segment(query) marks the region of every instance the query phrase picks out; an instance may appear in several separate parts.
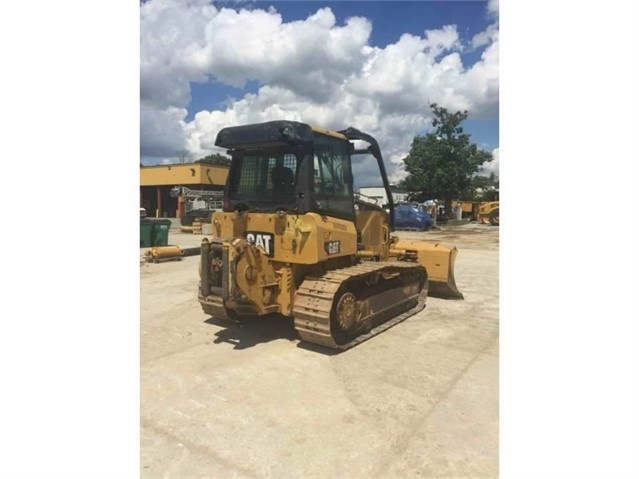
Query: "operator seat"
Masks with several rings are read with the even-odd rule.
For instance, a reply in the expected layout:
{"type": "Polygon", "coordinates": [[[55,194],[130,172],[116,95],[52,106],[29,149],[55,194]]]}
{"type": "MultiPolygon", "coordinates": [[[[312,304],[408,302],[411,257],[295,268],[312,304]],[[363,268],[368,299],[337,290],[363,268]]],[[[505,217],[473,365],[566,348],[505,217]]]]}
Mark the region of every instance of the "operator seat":
{"type": "Polygon", "coordinates": [[[274,193],[277,195],[286,195],[294,192],[295,188],[294,182],[295,180],[295,175],[292,169],[282,166],[275,166],[271,171],[271,177],[274,187],[274,193]]]}

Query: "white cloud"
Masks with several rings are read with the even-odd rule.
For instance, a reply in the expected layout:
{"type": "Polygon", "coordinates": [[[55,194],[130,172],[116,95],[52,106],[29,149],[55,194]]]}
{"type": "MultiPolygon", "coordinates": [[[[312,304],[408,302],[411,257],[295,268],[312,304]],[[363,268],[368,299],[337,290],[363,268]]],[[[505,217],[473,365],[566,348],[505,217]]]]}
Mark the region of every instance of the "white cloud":
{"type": "Polygon", "coordinates": [[[187,113],[185,108],[169,107],[164,109],[155,107],[151,105],[142,104],[140,111],[141,120],[140,143],[141,150],[145,152],[147,156],[154,157],[178,157],[186,146],[186,139],[183,119],[187,113]]]}
{"type": "Polygon", "coordinates": [[[440,29],[434,30],[425,30],[425,43],[429,53],[435,57],[443,52],[461,48],[457,31],[455,25],[446,25],[440,29]]]}
{"type": "Polygon", "coordinates": [[[142,156],[170,156],[185,147],[191,159],[221,151],[214,147],[215,136],[222,127],[235,124],[283,119],[297,120],[337,129],[353,126],[376,137],[384,154],[390,178],[396,181],[403,176],[403,160],[416,133],[422,133],[430,127],[428,103],[435,102],[450,109],[469,110],[472,116],[496,114],[498,102],[498,29],[492,26],[472,43],[477,47],[486,46],[479,61],[469,67],[464,66],[460,57],[461,43],[456,27],[452,25],[425,31],[422,37],[406,34],[383,48],[369,46],[372,22],[362,17],[351,18],[339,26],[330,8],[321,8],[304,20],[285,22],[276,10],[215,8],[204,1],[150,0],[142,5],[141,41],[142,156]],[[249,81],[258,81],[258,91],[229,102],[225,108],[198,112],[190,123],[184,122],[190,98],[190,83],[206,81],[212,79],[234,86],[242,86],[249,81]]]}
{"type": "Polygon", "coordinates": [[[159,108],[176,107],[186,108],[190,100],[190,81],[206,81],[206,72],[194,62],[184,61],[185,53],[195,48],[203,41],[206,27],[218,11],[205,0],[195,0],[187,2],[172,0],[152,0],[142,4],[140,8],[141,19],[140,32],[141,98],[142,104],[147,103],[159,108]]]}
{"type": "Polygon", "coordinates": [[[489,14],[495,17],[499,16],[499,0],[488,0],[488,4],[487,7],[489,14]]]}
{"type": "Polygon", "coordinates": [[[484,176],[489,176],[492,172],[497,178],[499,175],[499,148],[495,148],[492,152],[493,159],[489,162],[485,162],[482,166],[482,170],[480,174],[484,176]]]}
{"type": "Polygon", "coordinates": [[[492,40],[481,55],[481,60],[468,69],[460,78],[456,86],[458,91],[465,92],[465,97],[473,107],[468,108],[475,116],[492,115],[497,115],[499,96],[499,48],[498,31],[492,35],[492,40]]]}
{"type": "Polygon", "coordinates": [[[491,43],[498,41],[498,26],[496,23],[491,25],[484,31],[477,34],[472,38],[471,43],[472,48],[478,48],[491,43]]]}

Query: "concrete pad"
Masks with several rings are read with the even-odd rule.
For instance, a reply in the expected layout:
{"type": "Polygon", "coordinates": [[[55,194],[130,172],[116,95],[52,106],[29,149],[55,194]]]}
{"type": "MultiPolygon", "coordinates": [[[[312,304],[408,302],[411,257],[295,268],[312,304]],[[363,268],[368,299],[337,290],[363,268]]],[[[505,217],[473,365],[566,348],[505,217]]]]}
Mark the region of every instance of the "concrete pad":
{"type": "MultiPolygon", "coordinates": [[[[203,314],[197,301],[198,257],[186,257],[182,261],[141,265],[141,478],[230,477],[304,477],[393,478],[397,477],[498,478],[498,334],[498,228],[461,225],[434,232],[402,233],[398,236],[443,241],[454,236],[460,249],[456,273],[458,286],[467,299],[461,301],[427,298],[427,309],[350,350],[336,354],[301,344],[290,321],[268,318],[239,327],[226,325],[203,314]]],[[[183,247],[198,246],[201,235],[171,235],[184,241],[183,247]]]]}

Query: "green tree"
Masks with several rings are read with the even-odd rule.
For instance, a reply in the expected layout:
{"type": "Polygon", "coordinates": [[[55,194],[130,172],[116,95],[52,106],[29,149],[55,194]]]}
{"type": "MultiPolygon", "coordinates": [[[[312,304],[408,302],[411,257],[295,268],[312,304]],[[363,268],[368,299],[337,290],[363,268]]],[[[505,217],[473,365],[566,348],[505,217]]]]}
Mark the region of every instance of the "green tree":
{"type": "Polygon", "coordinates": [[[464,133],[461,124],[469,116],[467,111],[452,113],[433,102],[430,106],[434,116],[432,123],[434,131],[425,135],[418,135],[413,140],[409,154],[404,160],[407,176],[400,186],[413,193],[412,198],[418,201],[429,199],[440,199],[444,201],[446,214],[450,215],[452,207],[452,200],[472,195],[473,177],[484,162],[492,160],[492,156],[489,152],[479,149],[476,144],[470,142],[470,135],[464,133]]]}
{"type": "Polygon", "coordinates": [[[217,153],[206,156],[200,159],[196,160],[196,163],[202,163],[214,165],[229,166],[231,162],[231,159],[225,156],[217,153]]]}

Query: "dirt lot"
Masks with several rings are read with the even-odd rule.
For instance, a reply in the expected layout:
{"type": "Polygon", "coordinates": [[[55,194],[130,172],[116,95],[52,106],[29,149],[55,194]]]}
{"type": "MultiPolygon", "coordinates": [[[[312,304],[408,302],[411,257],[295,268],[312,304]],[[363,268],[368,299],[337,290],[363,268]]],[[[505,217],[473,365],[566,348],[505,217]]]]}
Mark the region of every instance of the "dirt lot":
{"type": "MultiPolygon", "coordinates": [[[[498,255],[499,229],[487,225],[465,224],[422,233],[398,232],[398,236],[454,244],[459,248],[455,275],[465,300],[427,299],[427,309],[348,351],[333,355],[301,344],[289,321],[267,320],[240,327],[229,327],[203,314],[197,301],[198,259],[195,255],[176,262],[141,265],[141,478],[474,478],[498,478],[499,346],[498,255]]],[[[168,242],[184,247],[199,245],[201,237],[172,230],[168,242]]]]}

